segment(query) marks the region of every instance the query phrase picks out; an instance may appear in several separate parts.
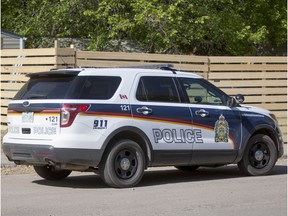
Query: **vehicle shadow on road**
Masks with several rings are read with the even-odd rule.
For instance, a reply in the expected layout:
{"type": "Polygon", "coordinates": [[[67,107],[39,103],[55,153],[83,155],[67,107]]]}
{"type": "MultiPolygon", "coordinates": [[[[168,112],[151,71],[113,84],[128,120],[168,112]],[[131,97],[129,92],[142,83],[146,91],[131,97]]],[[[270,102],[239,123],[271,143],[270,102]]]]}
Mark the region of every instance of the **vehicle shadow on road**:
{"type": "MultiPolygon", "coordinates": [[[[184,171],[180,171],[173,167],[169,167],[153,169],[148,169],[144,174],[143,178],[137,187],[143,187],[160,185],[180,183],[186,182],[209,181],[239,178],[248,177],[241,173],[236,165],[227,166],[216,168],[200,168],[197,170],[192,172],[184,171]]],[[[86,189],[104,189],[109,187],[104,184],[99,175],[87,173],[87,175],[83,174],[79,175],[74,175],[70,176],[64,180],[60,181],[34,180],[33,183],[49,186],[56,187],[62,187],[86,189]]],[[[276,165],[270,175],[280,175],[287,174],[287,165],[276,165]]]]}
{"type": "MultiPolygon", "coordinates": [[[[201,168],[192,172],[185,171],[181,171],[176,169],[171,168],[171,170],[159,170],[147,171],[139,185],[140,187],[147,186],[167,184],[171,184],[187,182],[208,181],[220,180],[247,177],[247,176],[241,173],[236,165],[234,166],[229,166],[214,168],[201,168]]],[[[276,165],[270,175],[278,175],[287,174],[287,165],[276,165]]]]}

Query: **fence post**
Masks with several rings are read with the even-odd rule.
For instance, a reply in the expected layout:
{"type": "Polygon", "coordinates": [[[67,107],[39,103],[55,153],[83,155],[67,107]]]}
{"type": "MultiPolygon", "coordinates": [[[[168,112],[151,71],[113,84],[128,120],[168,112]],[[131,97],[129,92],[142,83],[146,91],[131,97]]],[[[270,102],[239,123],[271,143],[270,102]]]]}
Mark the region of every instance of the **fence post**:
{"type": "Polygon", "coordinates": [[[207,70],[203,72],[204,79],[208,80],[209,79],[210,67],[210,58],[211,57],[207,56],[207,70]]]}
{"type": "Polygon", "coordinates": [[[60,45],[57,39],[55,40],[54,41],[54,47],[55,49],[60,48],[60,45]]]}

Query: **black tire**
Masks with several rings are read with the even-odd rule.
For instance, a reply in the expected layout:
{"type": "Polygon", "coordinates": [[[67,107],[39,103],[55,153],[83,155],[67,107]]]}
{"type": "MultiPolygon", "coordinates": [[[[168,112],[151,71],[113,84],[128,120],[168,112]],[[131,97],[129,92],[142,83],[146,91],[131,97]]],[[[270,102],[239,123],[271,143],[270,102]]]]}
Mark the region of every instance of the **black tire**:
{"type": "Polygon", "coordinates": [[[263,134],[257,134],[250,139],[245,150],[243,157],[239,163],[238,161],[238,166],[239,168],[244,174],[253,176],[266,175],[270,173],[275,165],[275,164],[277,160],[277,150],[275,144],[272,139],[268,136],[263,134]]]}
{"type": "Polygon", "coordinates": [[[66,170],[57,169],[54,167],[47,165],[43,166],[34,166],[34,169],[39,176],[47,180],[60,180],[64,179],[68,176],[69,176],[72,171],[66,170]]]}
{"type": "Polygon", "coordinates": [[[196,170],[201,166],[176,166],[174,167],[182,171],[190,171],[191,172],[196,170]]]}
{"type": "Polygon", "coordinates": [[[106,154],[103,159],[99,166],[100,175],[103,181],[109,186],[117,188],[123,188],[132,187],[138,184],[142,178],[144,173],[145,163],[145,157],[142,148],[135,142],[131,140],[126,139],[124,140],[120,140],[114,144],[106,154]]]}

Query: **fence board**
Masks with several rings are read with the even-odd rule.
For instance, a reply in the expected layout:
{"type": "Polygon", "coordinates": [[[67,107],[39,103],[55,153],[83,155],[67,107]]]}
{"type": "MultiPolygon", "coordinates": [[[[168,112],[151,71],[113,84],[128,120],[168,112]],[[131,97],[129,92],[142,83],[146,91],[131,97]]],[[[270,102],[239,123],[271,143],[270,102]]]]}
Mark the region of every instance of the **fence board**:
{"type": "Polygon", "coordinates": [[[5,107],[1,107],[1,115],[6,115],[7,113],[7,108],[5,107]]]}
{"type": "Polygon", "coordinates": [[[287,65],[285,64],[236,64],[213,64],[215,65],[210,65],[210,71],[286,71],[287,69],[287,65]]]}
{"type": "Polygon", "coordinates": [[[3,74],[2,76],[1,74],[1,79],[2,83],[4,81],[22,81],[24,82],[28,80],[28,77],[27,77],[23,75],[17,74],[9,75],[3,74]]]}
{"type": "Polygon", "coordinates": [[[145,61],[150,62],[148,61],[169,62],[181,62],[208,63],[208,57],[206,56],[180,55],[174,55],[152,54],[135,53],[113,52],[96,52],[82,51],[78,51],[76,57],[77,59],[104,60],[113,60],[117,61],[121,60],[134,61],[145,61]]]}
{"type": "MultiPolygon", "coordinates": [[[[288,123],[287,122],[286,118],[277,118],[278,123],[280,126],[284,126],[288,123]]],[[[285,132],[284,130],[283,132],[285,132]]]]}
{"type": "MultiPolygon", "coordinates": [[[[277,118],[286,118],[287,117],[287,113],[286,112],[278,111],[274,111],[273,113],[275,114],[277,118]]],[[[284,123],[287,124],[287,123],[288,122],[284,123]]]]}
{"type": "Polygon", "coordinates": [[[36,72],[49,71],[53,68],[55,68],[54,65],[52,66],[2,66],[1,69],[1,73],[13,73],[11,72],[20,73],[27,73],[36,72]]]}
{"type": "Polygon", "coordinates": [[[21,65],[26,64],[30,65],[34,65],[45,64],[43,65],[52,64],[56,64],[56,58],[54,57],[44,57],[46,58],[40,57],[27,57],[23,58],[2,58],[1,60],[1,64],[4,65],[13,65],[17,64],[21,65]]]}
{"type": "Polygon", "coordinates": [[[7,126],[5,125],[1,125],[1,131],[3,131],[7,130],[7,126]]]}
{"type": "Polygon", "coordinates": [[[1,94],[1,98],[13,98],[17,92],[18,91],[2,91],[1,94]]]}
{"type": "Polygon", "coordinates": [[[272,72],[256,72],[252,71],[246,72],[225,72],[227,73],[220,71],[222,72],[216,72],[212,71],[214,72],[209,73],[209,79],[250,79],[266,79],[270,78],[279,79],[283,79],[287,78],[287,73],[286,71],[272,72]]]}
{"type": "Polygon", "coordinates": [[[1,87],[2,89],[6,89],[9,90],[7,89],[12,90],[18,90],[25,84],[23,83],[1,83],[1,87]]]}
{"type": "Polygon", "coordinates": [[[249,96],[245,97],[245,103],[258,103],[256,102],[264,103],[268,101],[271,103],[272,102],[287,102],[287,97],[286,95],[282,95],[280,96],[249,96]]]}
{"type": "Polygon", "coordinates": [[[252,62],[255,63],[287,63],[287,61],[286,57],[282,57],[260,56],[262,57],[254,56],[249,56],[245,57],[241,56],[242,57],[237,56],[235,57],[217,56],[211,56],[210,58],[209,56],[210,63],[248,63],[252,62]]]}
{"type": "Polygon", "coordinates": [[[287,103],[283,102],[285,103],[279,103],[263,104],[254,104],[252,103],[248,105],[256,106],[260,108],[261,108],[273,111],[281,111],[286,112],[287,108],[287,103]]]}
{"type": "Polygon", "coordinates": [[[219,87],[252,87],[260,87],[264,86],[271,87],[275,86],[276,87],[283,86],[283,87],[287,85],[287,81],[285,80],[255,80],[251,81],[247,80],[236,80],[238,81],[230,80],[219,80],[219,82],[212,81],[210,80],[213,84],[219,87]]]}
{"type": "Polygon", "coordinates": [[[1,107],[8,107],[8,105],[11,100],[12,99],[1,99],[1,107]]]}
{"type": "Polygon", "coordinates": [[[52,56],[56,55],[56,50],[53,48],[43,48],[41,49],[15,49],[1,50],[1,55],[2,57],[6,57],[11,56],[9,57],[15,56],[13,57],[22,56],[52,56]]]}
{"type": "Polygon", "coordinates": [[[282,94],[286,95],[287,93],[287,88],[283,86],[281,87],[274,88],[272,87],[266,87],[260,88],[262,87],[243,88],[230,88],[232,87],[226,88],[222,88],[223,91],[229,95],[243,94],[244,95],[250,94],[254,95],[256,94],[260,94],[267,95],[265,94],[273,95],[277,95],[282,94]]]}
{"type": "Polygon", "coordinates": [[[7,122],[7,116],[1,115],[1,122],[7,122]]]}

